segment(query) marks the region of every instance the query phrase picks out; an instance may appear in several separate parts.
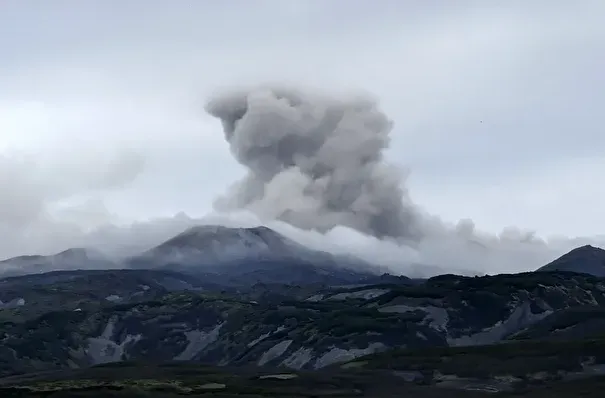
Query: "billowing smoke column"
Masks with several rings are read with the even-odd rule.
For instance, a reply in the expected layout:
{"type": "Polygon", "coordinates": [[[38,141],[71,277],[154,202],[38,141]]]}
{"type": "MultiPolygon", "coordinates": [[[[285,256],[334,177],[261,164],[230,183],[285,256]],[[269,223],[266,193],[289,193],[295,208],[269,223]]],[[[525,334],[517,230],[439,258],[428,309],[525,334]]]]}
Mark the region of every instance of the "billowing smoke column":
{"type": "Polygon", "coordinates": [[[396,167],[384,161],[383,152],[389,145],[389,136],[393,124],[371,98],[360,96],[344,96],[336,98],[285,87],[259,87],[254,89],[234,91],[212,98],[205,110],[222,121],[225,136],[236,159],[249,170],[247,176],[235,185],[230,192],[214,203],[218,210],[246,209],[266,218],[282,220],[299,228],[326,231],[336,226],[345,226],[379,238],[395,238],[413,241],[422,238],[418,214],[404,187],[404,174],[396,167]]]}

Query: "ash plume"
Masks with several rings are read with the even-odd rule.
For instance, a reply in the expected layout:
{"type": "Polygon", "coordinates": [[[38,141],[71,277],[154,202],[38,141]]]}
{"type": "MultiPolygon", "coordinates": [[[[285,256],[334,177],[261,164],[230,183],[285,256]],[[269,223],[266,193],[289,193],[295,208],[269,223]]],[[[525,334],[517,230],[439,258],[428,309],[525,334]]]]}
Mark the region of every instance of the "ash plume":
{"type": "Polygon", "coordinates": [[[345,226],[378,238],[393,238],[416,241],[422,238],[419,213],[415,205],[411,202],[404,184],[405,172],[384,160],[383,154],[389,145],[393,122],[379,109],[377,101],[368,96],[329,96],[286,87],[264,87],[247,90],[236,90],[215,97],[206,105],[206,112],[221,120],[225,137],[235,158],[247,168],[247,175],[226,194],[215,202],[215,208],[222,211],[239,210],[252,211],[262,218],[280,220],[302,229],[324,232],[339,226],[345,226]]]}

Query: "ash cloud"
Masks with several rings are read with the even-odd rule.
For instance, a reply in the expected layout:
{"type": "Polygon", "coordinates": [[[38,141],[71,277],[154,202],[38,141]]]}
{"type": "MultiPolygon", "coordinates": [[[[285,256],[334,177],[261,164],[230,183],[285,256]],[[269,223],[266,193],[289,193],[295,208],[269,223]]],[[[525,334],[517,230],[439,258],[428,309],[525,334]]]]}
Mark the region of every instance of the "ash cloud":
{"type": "Polygon", "coordinates": [[[250,88],[226,91],[211,98],[206,107],[207,112],[222,122],[224,136],[235,159],[247,168],[247,174],[215,202],[215,209],[222,213],[251,212],[260,219],[259,223],[271,224],[307,245],[327,250],[352,253],[367,260],[389,266],[396,272],[419,275],[467,269],[488,273],[496,269],[518,271],[542,265],[582,242],[595,241],[580,238],[544,240],[531,231],[510,227],[495,235],[479,231],[472,220],[466,219],[451,224],[425,212],[411,198],[405,185],[406,174],[402,168],[385,160],[384,152],[389,146],[389,136],[395,124],[380,109],[378,101],[367,95],[335,95],[283,86],[259,86],[250,88]],[[337,242],[355,243],[341,245],[337,242]]]}
{"type": "Polygon", "coordinates": [[[328,231],[339,225],[379,238],[393,238],[416,241],[422,238],[420,213],[409,197],[404,184],[405,174],[402,169],[385,161],[383,154],[389,145],[393,123],[380,109],[376,100],[366,95],[331,96],[287,87],[263,86],[246,90],[234,90],[215,97],[208,102],[206,111],[221,120],[225,137],[233,155],[248,171],[246,176],[215,202],[215,208],[222,211],[249,210],[263,219],[276,219],[305,230],[328,231]]]}

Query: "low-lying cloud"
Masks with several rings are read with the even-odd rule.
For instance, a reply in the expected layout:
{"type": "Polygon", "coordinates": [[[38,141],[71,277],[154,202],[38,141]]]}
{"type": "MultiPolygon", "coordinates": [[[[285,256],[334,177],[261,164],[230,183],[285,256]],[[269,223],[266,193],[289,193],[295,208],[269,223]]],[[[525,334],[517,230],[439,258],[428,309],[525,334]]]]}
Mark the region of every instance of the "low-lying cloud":
{"type": "Polygon", "coordinates": [[[0,257],[8,257],[25,254],[44,254],[76,245],[88,236],[89,232],[99,226],[114,222],[115,218],[107,209],[98,194],[121,189],[134,181],[144,168],[145,160],[142,155],[130,150],[119,150],[114,153],[103,154],[79,148],[74,152],[58,152],[46,157],[14,151],[8,151],[0,155],[0,257]]]}

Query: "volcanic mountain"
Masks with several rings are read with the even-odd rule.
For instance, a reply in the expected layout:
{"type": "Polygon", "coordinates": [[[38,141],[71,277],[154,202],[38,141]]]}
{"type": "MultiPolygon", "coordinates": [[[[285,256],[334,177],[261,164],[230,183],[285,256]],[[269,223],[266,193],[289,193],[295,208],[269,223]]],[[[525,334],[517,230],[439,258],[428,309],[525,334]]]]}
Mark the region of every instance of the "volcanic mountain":
{"type": "Polygon", "coordinates": [[[355,283],[376,276],[387,271],[351,256],[337,255],[308,248],[265,226],[245,228],[234,228],[212,225],[204,225],[191,228],[140,255],[130,258],[126,263],[129,268],[162,269],[170,269],[193,274],[204,274],[221,275],[246,284],[257,282],[346,284],[355,283]]]}
{"type": "Polygon", "coordinates": [[[548,264],[538,269],[537,271],[565,271],[589,274],[600,277],[605,277],[605,250],[590,245],[586,245],[574,249],[548,264]]]}
{"type": "Polygon", "coordinates": [[[58,253],[46,256],[42,255],[28,255],[20,256],[0,261],[0,275],[5,276],[41,273],[60,269],[62,270],[85,269],[101,269],[116,268],[117,264],[112,261],[96,250],[81,248],[71,248],[58,253]]]}

